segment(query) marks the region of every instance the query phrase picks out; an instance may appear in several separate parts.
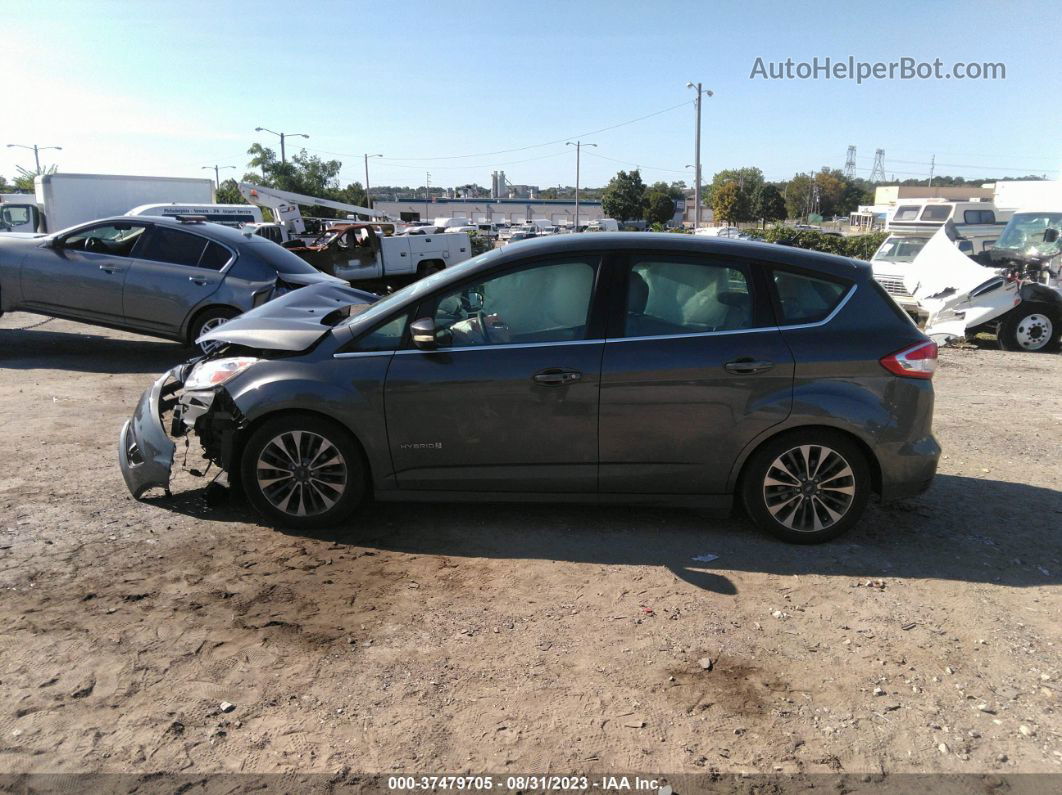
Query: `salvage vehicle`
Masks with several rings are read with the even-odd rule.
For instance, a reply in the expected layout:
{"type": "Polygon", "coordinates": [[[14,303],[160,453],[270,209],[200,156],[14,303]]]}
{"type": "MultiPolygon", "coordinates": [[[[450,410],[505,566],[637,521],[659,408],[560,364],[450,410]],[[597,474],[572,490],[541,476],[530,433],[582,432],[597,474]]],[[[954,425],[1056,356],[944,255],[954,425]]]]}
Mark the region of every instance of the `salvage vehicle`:
{"type": "MultiPolygon", "coordinates": [[[[257,233],[283,245],[325,272],[350,282],[377,289],[389,289],[471,258],[471,243],[467,234],[459,233],[442,234],[444,228],[438,227],[422,235],[399,235],[399,223],[369,208],[332,201],[248,183],[239,183],[240,194],[253,204],[269,208],[275,219],[274,223],[253,224],[246,226],[257,233]],[[320,206],[348,213],[349,219],[303,219],[299,204],[307,206],[320,206]],[[365,216],[367,223],[351,223],[356,216],[365,216]],[[310,223],[317,227],[317,231],[309,231],[310,223]]],[[[441,222],[457,220],[467,223],[464,219],[436,219],[441,222]]]]}
{"type": "Polygon", "coordinates": [[[149,335],[191,344],[206,331],[289,290],[309,284],[340,281],[317,271],[298,257],[271,242],[195,217],[119,217],[102,219],[46,236],[0,235],[0,311],[25,311],[149,335]]]}
{"type": "Polygon", "coordinates": [[[467,234],[454,232],[411,235],[395,235],[395,224],[381,222],[365,223],[340,222],[302,245],[286,245],[287,249],[323,272],[368,289],[399,285],[434,273],[471,257],[471,241],[467,234]]]}
{"type": "Polygon", "coordinates": [[[509,501],[635,503],[727,509],[737,498],[759,526],[790,542],[809,543],[833,538],[855,525],[874,491],[886,500],[922,493],[931,483],[940,451],[931,430],[936,349],[876,284],[866,263],[826,254],[744,241],[646,233],[553,236],[489,252],[381,298],[329,286],[309,287],[268,304],[203,335],[220,347],[162,375],[144,394],[118,442],[121,471],[134,498],[169,484],[176,439],[194,434],[207,460],[226,473],[267,521],[295,529],[339,524],[370,495],[379,501],[509,501]]]}
{"type": "Polygon", "coordinates": [[[1059,273],[1062,254],[1058,241],[1062,219],[1062,212],[1031,211],[1015,213],[995,245],[975,258],[962,253],[955,245],[957,237],[952,224],[946,224],[924,245],[903,276],[904,287],[926,314],[925,332],[938,343],[984,333],[995,333],[1000,345],[1004,350],[1035,352],[1056,352],[1062,347],[1062,292],[1059,288],[1059,273]]]}
{"type": "MultiPolygon", "coordinates": [[[[889,235],[871,257],[870,262],[875,278],[904,310],[921,326],[925,324],[928,313],[908,291],[904,282],[905,277],[914,265],[915,259],[933,235],[904,233],[889,235]]],[[[995,229],[989,234],[968,227],[952,226],[957,234],[952,241],[958,251],[970,257],[976,258],[991,250],[1001,233],[1001,229],[995,229]]]]}

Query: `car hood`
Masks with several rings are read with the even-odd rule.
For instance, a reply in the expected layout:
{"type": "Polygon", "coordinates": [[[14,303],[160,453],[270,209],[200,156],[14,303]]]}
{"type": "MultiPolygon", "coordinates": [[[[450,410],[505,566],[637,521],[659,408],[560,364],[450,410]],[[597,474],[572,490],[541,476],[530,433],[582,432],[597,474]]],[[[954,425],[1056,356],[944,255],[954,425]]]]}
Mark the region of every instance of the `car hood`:
{"type": "Polygon", "coordinates": [[[196,342],[214,341],[267,350],[300,351],[310,347],[334,327],[335,322],[327,318],[335,312],[351,306],[369,304],[379,299],[374,294],[352,288],[341,282],[329,281],[295,290],[245,313],[202,335],[196,342]]]}
{"type": "Polygon", "coordinates": [[[281,280],[288,283],[300,286],[306,286],[320,284],[329,284],[341,286],[347,286],[348,282],[337,277],[321,272],[295,273],[280,272],[278,274],[281,280]]]}
{"type": "Polygon", "coordinates": [[[0,231],[0,240],[18,240],[37,239],[45,237],[47,233],[25,232],[8,232],[0,231]]]}
{"type": "Polygon", "coordinates": [[[910,294],[920,301],[969,292],[997,276],[998,270],[981,265],[959,250],[954,243],[953,230],[946,224],[931,237],[912,262],[906,265],[903,279],[904,285],[910,294]]]}

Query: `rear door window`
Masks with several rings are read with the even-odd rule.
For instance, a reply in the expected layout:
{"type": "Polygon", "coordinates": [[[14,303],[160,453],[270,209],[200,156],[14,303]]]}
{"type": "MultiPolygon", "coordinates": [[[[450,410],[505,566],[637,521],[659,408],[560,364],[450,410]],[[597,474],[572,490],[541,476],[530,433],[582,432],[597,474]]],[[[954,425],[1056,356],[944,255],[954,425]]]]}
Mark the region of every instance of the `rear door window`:
{"type": "Polygon", "coordinates": [[[678,335],[746,329],[753,326],[753,304],[748,277],[743,267],[720,262],[657,258],[642,258],[634,263],[628,275],[626,308],[623,326],[623,337],[634,337],[678,335]]]}
{"type": "Polygon", "coordinates": [[[213,270],[221,270],[229,261],[232,257],[231,252],[223,246],[212,241],[209,241],[199,260],[198,266],[202,268],[213,270]]]}
{"type": "Polygon", "coordinates": [[[776,291],[781,317],[781,325],[793,325],[814,323],[824,320],[838,305],[849,289],[849,284],[803,274],[775,269],[773,273],[773,283],[776,291]]]}
{"type": "Polygon", "coordinates": [[[156,225],[141,255],[142,258],[155,261],[196,267],[199,263],[208,242],[205,238],[182,231],[156,225]]]}

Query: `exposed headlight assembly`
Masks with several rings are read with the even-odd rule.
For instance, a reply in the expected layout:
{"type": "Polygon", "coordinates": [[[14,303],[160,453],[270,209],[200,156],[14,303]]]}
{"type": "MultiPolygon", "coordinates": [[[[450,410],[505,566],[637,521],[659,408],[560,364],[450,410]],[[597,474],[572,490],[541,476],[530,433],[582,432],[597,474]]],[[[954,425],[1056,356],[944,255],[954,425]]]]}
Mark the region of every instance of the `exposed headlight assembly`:
{"type": "Polygon", "coordinates": [[[184,385],[185,390],[201,390],[210,389],[222,385],[241,372],[260,360],[253,357],[229,357],[203,362],[194,367],[184,385]]]}

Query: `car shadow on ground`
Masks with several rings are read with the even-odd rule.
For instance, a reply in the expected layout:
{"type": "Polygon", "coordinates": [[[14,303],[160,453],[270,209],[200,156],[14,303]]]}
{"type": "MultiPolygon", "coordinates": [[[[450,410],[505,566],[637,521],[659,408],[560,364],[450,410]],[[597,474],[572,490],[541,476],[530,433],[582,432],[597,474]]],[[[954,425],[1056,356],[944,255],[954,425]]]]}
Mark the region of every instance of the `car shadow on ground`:
{"type": "Polygon", "coordinates": [[[117,338],[101,334],[45,330],[47,326],[37,329],[0,329],[0,369],[30,370],[39,369],[75,371],[90,373],[119,374],[131,373],[158,374],[189,359],[193,354],[190,348],[168,341],[149,338],[117,338]]]}
{"type": "MultiPolygon", "coordinates": [[[[343,527],[309,533],[280,532],[337,543],[421,555],[480,558],[537,559],[608,565],[662,566],[697,588],[727,595],[738,593],[735,575],[746,572],[792,575],[846,576],[859,579],[930,578],[1023,587],[1062,584],[1062,549],[1057,528],[1062,521],[1062,492],[1022,484],[952,475],[939,475],[926,496],[885,506],[871,506],[861,523],[847,535],[826,544],[810,546],[786,544],[756,529],[744,518],[711,517],[691,510],[676,509],[527,504],[370,504],[343,527]],[[694,560],[701,555],[719,556],[707,562],[694,560]]],[[[217,521],[256,521],[250,509],[235,494],[216,508],[207,508],[203,489],[146,500],[167,510],[217,521]]]]}

